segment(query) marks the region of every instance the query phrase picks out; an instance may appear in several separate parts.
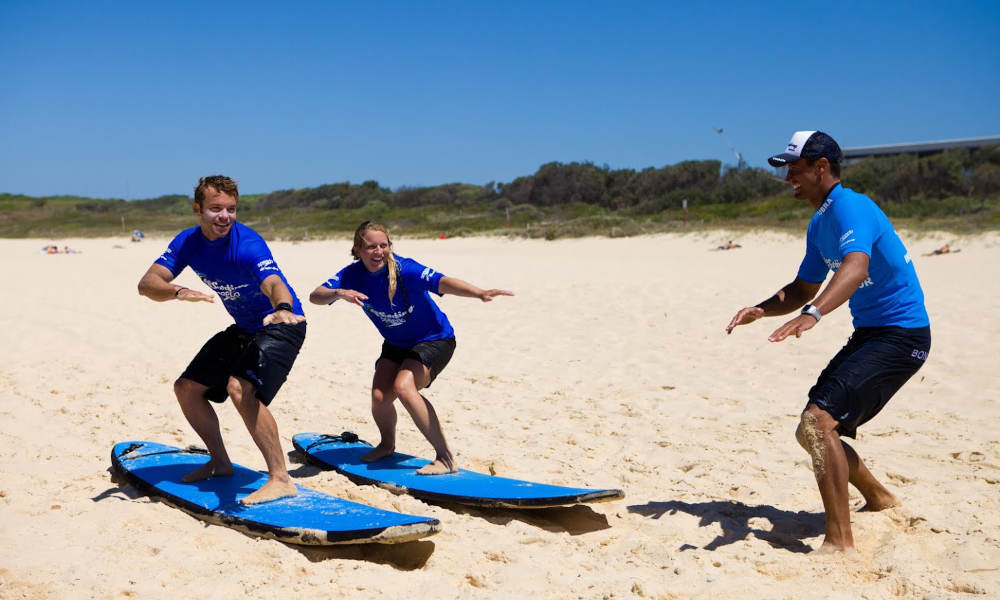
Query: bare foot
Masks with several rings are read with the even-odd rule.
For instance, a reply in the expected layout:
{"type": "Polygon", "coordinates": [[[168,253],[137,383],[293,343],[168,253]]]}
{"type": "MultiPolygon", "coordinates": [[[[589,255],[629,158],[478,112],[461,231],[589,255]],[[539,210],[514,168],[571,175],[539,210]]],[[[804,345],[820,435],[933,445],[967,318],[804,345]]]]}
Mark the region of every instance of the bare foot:
{"type": "Polygon", "coordinates": [[[821,555],[829,555],[838,553],[842,553],[846,555],[852,555],[857,552],[853,546],[848,547],[837,545],[825,539],[822,545],[810,554],[821,555]]]}
{"type": "Polygon", "coordinates": [[[231,476],[233,473],[233,468],[231,463],[224,465],[216,466],[216,459],[210,459],[207,463],[183,476],[181,481],[187,483],[205,480],[214,476],[231,476]]]}
{"type": "Polygon", "coordinates": [[[380,444],[370,451],[364,454],[360,457],[363,462],[373,462],[392,455],[394,452],[394,446],[384,446],[380,444]]]}
{"type": "Polygon", "coordinates": [[[439,458],[415,471],[417,475],[437,475],[457,472],[457,468],[451,463],[447,464],[439,458]]]}
{"type": "Polygon", "coordinates": [[[252,505],[277,500],[283,498],[296,496],[298,491],[294,484],[289,481],[285,482],[276,481],[272,478],[267,481],[262,487],[240,500],[243,505],[252,505]]]}
{"type": "Polygon", "coordinates": [[[875,512],[901,505],[901,502],[894,496],[890,492],[876,497],[870,498],[866,498],[866,504],[858,512],[875,512]]]}

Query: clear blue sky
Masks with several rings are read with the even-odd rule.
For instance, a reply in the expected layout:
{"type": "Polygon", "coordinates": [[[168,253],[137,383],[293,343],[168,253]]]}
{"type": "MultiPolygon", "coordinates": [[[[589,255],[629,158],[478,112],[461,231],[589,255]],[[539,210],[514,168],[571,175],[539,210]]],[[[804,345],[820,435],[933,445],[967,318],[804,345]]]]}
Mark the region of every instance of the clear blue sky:
{"type": "Polygon", "coordinates": [[[589,161],[614,168],[660,167],[689,159],[736,160],[717,126],[751,166],[764,166],[796,129],[823,129],[844,147],[1000,135],[1000,1],[795,3],[707,2],[353,2],[133,2],[0,0],[0,192],[40,195],[67,194],[135,199],[190,192],[200,175],[222,172],[239,180],[243,194],[373,179],[388,187],[506,181],[533,173],[544,162],[589,161]]]}

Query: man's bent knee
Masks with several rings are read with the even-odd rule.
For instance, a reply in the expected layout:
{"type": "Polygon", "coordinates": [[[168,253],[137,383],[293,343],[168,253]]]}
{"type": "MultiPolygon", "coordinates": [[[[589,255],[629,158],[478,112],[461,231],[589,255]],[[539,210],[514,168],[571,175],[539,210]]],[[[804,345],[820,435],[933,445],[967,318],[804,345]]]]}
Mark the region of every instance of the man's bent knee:
{"type": "Polygon", "coordinates": [[[241,400],[243,395],[243,386],[237,377],[230,377],[227,384],[227,394],[235,401],[241,400]]]}
{"type": "Polygon", "coordinates": [[[805,413],[800,417],[800,421],[795,431],[795,437],[800,446],[808,452],[809,448],[807,438],[805,432],[805,426],[802,419],[804,417],[805,413]]]}
{"type": "Polygon", "coordinates": [[[821,477],[825,470],[825,462],[824,439],[836,424],[832,417],[822,409],[814,404],[809,404],[801,414],[799,424],[796,431],[796,439],[809,454],[812,460],[813,471],[817,478],[821,477]]]}
{"type": "Polygon", "coordinates": [[[251,382],[240,379],[236,377],[230,377],[227,386],[227,392],[237,409],[241,410],[248,405],[254,405],[259,402],[256,396],[256,391],[254,386],[251,382]]]}
{"type": "Polygon", "coordinates": [[[174,383],[173,388],[175,395],[179,401],[183,401],[195,395],[203,396],[202,385],[185,378],[178,378],[174,383]]]}

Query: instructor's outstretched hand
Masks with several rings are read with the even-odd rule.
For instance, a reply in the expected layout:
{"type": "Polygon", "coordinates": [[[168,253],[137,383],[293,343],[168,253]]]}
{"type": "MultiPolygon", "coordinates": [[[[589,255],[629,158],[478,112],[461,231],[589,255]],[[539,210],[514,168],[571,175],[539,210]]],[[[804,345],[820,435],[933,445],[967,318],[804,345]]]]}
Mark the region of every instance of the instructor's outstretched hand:
{"type": "Polygon", "coordinates": [[[736,326],[748,324],[755,321],[764,315],[764,310],[756,306],[751,307],[746,307],[740,310],[732,319],[726,329],[727,334],[731,334],[732,331],[736,326]]]}
{"type": "Polygon", "coordinates": [[[768,340],[772,342],[778,342],[782,341],[793,334],[796,338],[801,337],[802,333],[814,327],[818,321],[809,314],[801,314],[787,322],[776,330],[769,336],[768,340]]]}

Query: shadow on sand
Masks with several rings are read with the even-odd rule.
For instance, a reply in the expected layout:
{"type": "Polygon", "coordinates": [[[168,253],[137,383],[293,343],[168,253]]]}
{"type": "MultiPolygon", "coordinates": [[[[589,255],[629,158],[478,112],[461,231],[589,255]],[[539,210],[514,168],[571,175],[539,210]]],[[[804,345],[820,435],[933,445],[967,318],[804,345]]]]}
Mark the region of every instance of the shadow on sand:
{"type": "MultiPolygon", "coordinates": [[[[431,506],[436,506],[458,514],[481,518],[496,525],[505,525],[513,521],[521,522],[547,531],[577,535],[599,531],[611,527],[606,516],[583,504],[544,508],[497,508],[479,507],[450,502],[431,500],[414,496],[419,500],[431,506]]],[[[334,473],[358,485],[375,485],[365,481],[357,481],[346,475],[330,470],[321,469],[311,464],[296,451],[288,452],[288,459],[294,466],[289,472],[294,479],[310,477],[322,473],[334,473]]]]}
{"type": "Polygon", "coordinates": [[[594,510],[589,506],[580,504],[571,506],[527,509],[519,508],[483,508],[451,503],[422,500],[423,502],[449,510],[455,513],[483,519],[495,525],[505,525],[513,521],[519,522],[551,532],[579,535],[607,529],[610,527],[606,516],[594,510]]]}
{"type": "Polygon", "coordinates": [[[435,550],[435,543],[425,540],[421,540],[395,544],[380,544],[376,543],[323,546],[307,546],[291,544],[284,544],[288,547],[297,551],[314,564],[328,560],[355,560],[387,565],[399,570],[408,571],[422,568],[435,550]]]}
{"type": "MultiPolygon", "coordinates": [[[[733,501],[716,501],[693,503],[678,501],[665,501],[629,506],[630,512],[657,519],[666,514],[686,513],[700,518],[699,525],[703,527],[718,523],[724,532],[702,548],[712,550],[747,538],[751,534],[775,547],[798,553],[807,553],[813,550],[802,540],[820,535],[825,531],[824,513],[813,513],[804,511],[792,512],[765,505],[752,506],[733,501]],[[751,519],[765,519],[771,523],[770,530],[750,526],[751,519]]],[[[684,544],[678,549],[683,550],[698,548],[694,545],[684,544]]]]}

